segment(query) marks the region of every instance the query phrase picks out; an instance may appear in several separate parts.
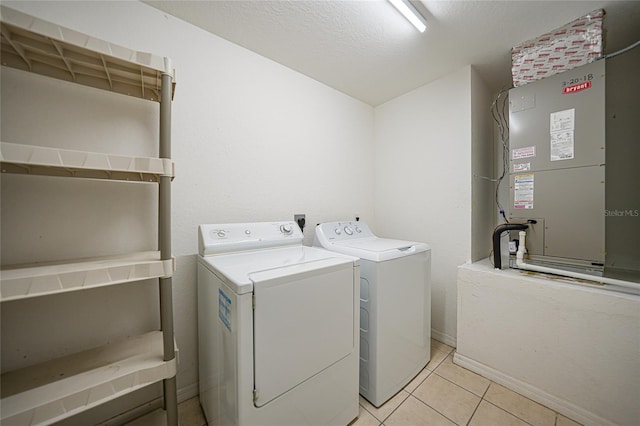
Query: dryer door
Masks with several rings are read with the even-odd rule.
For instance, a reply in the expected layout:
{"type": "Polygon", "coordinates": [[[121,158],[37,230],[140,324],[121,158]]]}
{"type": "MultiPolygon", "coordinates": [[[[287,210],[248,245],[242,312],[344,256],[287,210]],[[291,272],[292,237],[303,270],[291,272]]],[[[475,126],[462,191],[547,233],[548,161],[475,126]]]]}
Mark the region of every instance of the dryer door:
{"type": "Polygon", "coordinates": [[[256,394],[253,403],[259,408],[353,352],[355,343],[354,312],[355,291],[353,262],[332,258],[251,274],[251,278],[254,283],[255,306],[254,311],[254,379],[256,394]]]}

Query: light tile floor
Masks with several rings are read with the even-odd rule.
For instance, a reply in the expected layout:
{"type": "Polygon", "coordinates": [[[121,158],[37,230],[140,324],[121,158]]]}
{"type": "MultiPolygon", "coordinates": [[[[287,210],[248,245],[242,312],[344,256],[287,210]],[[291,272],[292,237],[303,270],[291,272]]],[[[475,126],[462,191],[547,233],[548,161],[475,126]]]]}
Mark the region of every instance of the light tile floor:
{"type": "MultiPolygon", "coordinates": [[[[479,375],[452,363],[454,348],[432,339],[431,361],[405,388],[380,407],[376,408],[361,396],[359,417],[349,426],[425,426],[438,425],[507,426],[580,426],[576,422],[479,375]]],[[[180,426],[207,426],[197,397],[183,402],[179,406],[180,426]]]]}

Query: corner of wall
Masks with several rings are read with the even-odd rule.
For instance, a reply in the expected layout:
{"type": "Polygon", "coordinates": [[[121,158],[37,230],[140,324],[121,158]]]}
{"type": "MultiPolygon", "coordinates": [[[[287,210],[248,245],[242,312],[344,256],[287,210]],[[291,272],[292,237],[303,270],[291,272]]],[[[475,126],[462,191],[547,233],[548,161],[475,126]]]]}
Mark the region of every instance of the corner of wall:
{"type": "Polygon", "coordinates": [[[474,262],[489,256],[491,248],[491,232],[494,224],[493,209],[493,195],[495,183],[490,180],[494,178],[494,165],[493,144],[491,120],[489,113],[489,107],[491,103],[490,90],[473,66],[471,66],[470,82],[471,86],[471,127],[472,131],[471,140],[472,189],[471,194],[472,199],[471,222],[472,237],[471,244],[471,261],[474,262]]]}

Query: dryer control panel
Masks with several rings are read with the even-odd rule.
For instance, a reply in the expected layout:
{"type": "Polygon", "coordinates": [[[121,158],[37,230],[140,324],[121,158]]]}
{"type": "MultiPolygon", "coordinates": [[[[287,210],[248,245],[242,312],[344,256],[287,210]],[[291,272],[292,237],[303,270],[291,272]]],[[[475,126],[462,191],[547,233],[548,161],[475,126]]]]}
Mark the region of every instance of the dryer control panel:
{"type": "Polygon", "coordinates": [[[223,224],[213,224],[199,225],[199,254],[202,256],[241,251],[253,250],[286,245],[302,244],[303,236],[302,232],[295,222],[291,221],[278,222],[237,223],[223,224]]]}

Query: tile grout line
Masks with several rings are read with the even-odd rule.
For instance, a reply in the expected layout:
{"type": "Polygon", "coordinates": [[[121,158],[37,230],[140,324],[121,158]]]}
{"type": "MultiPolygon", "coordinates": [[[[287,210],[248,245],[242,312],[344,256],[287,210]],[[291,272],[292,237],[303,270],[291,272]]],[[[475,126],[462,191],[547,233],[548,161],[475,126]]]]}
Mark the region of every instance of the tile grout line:
{"type": "Polygon", "coordinates": [[[389,415],[384,418],[385,419],[381,421],[381,425],[383,423],[390,418],[393,413],[398,410],[407,399],[413,395],[410,393],[408,393],[408,396],[401,401],[396,408],[389,413],[389,415]]]}
{"type": "Polygon", "coordinates": [[[497,408],[507,413],[528,425],[534,426],[533,425],[533,424],[525,420],[501,407],[495,404],[490,401],[483,398],[483,400],[497,408]]]}
{"type": "MultiPolygon", "coordinates": [[[[433,374],[435,374],[439,377],[443,377],[436,373],[436,369],[444,362],[449,355],[453,352],[454,348],[448,351],[446,356],[436,365],[433,370],[427,370],[430,372],[420,384],[411,392],[410,391],[410,396],[414,397],[418,401],[431,409],[442,416],[446,419],[457,425],[457,423],[444,414],[439,411],[413,394],[418,388],[421,385],[433,374]]],[[[452,382],[450,382],[457,386],[460,386],[452,382]]],[[[407,400],[405,399],[403,403],[407,400]]],[[[463,389],[465,388],[460,387],[463,389]]],[[[443,352],[445,351],[440,351],[443,352]]]]}
{"type": "MultiPolygon", "coordinates": [[[[433,373],[444,380],[459,387],[464,390],[476,396],[480,397],[481,400],[483,400],[490,386],[493,381],[483,376],[476,373],[478,376],[490,382],[489,383],[489,384],[481,396],[472,391],[440,374],[434,369],[432,372],[433,373]]],[[[471,371],[466,369],[465,369],[467,371],[471,371]]],[[[443,359],[443,361],[441,363],[445,361],[443,359]]],[[[438,368],[440,365],[439,363],[438,368]]],[[[464,370],[464,367],[460,367],[463,368],[464,370]]]]}
{"type": "MultiPolygon", "coordinates": [[[[428,406],[435,411],[442,415],[449,420],[452,420],[440,413],[432,407],[422,401],[418,398],[413,395],[413,393],[431,374],[435,373],[435,369],[441,365],[444,361],[452,352],[454,347],[447,352],[445,357],[436,365],[435,365],[433,370],[429,370],[426,365],[416,376],[420,374],[425,369],[430,372],[424,380],[418,384],[414,390],[410,392],[407,392],[408,396],[402,400],[398,406],[394,409],[381,421],[381,425],[387,420],[407,401],[409,397],[413,397],[422,403],[428,406]]],[[[374,416],[377,420],[379,420],[377,417],[363,406],[363,410],[364,409],[374,416]]],[[[406,384],[400,391],[406,390],[406,384]]],[[[446,351],[439,351],[444,353],[446,351]]]]}
{"type": "MultiPolygon", "coordinates": [[[[481,396],[475,393],[455,382],[441,375],[436,371],[439,366],[445,361],[448,356],[455,352],[455,348],[454,348],[448,352],[447,355],[431,372],[446,381],[470,393],[475,396],[480,398],[472,414],[469,419],[465,424],[466,426],[470,423],[477,411],[487,392],[492,382],[491,380],[481,375],[477,375],[489,381],[489,384],[481,396]]],[[[454,423],[458,424],[457,423],[442,413],[437,410],[433,407],[416,397],[414,397],[418,400],[454,423]]],[[[496,407],[509,414],[513,415],[513,414],[501,408],[496,406],[496,407]]],[[[524,421],[518,417],[514,415],[518,419],[524,421]]],[[[411,392],[412,397],[414,392],[411,392]]],[[[528,422],[524,422],[528,424],[528,422]]],[[[490,403],[489,401],[486,402],[490,403]]]]}
{"type": "Polygon", "coordinates": [[[369,413],[371,415],[377,420],[379,420],[376,416],[363,405],[359,403],[359,406],[363,408],[362,409],[369,413]]]}
{"type": "MultiPolygon", "coordinates": [[[[446,356],[436,365],[435,366],[433,370],[431,370],[429,371],[435,372],[435,371],[446,359],[453,351],[453,347],[451,351],[450,349],[447,353],[446,351],[446,356]]],[[[441,351],[439,352],[443,352],[445,351],[441,351]]],[[[428,366],[428,363],[427,364],[428,366]]],[[[426,369],[426,366],[425,367],[426,369]]]]}
{"type": "Polygon", "coordinates": [[[468,426],[475,415],[480,405],[484,399],[485,396],[491,384],[491,380],[489,384],[480,398],[480,400],[477,405],[474,411],[469,419],[466,424],[468,426]]]}
{"type": "MultiPolygon", "coordinates": [[[[523,419],[511,412],[493,403],[485,398],[486,395],[492,383],[499,385],[499,384],[477,373],[474,373],[487,380],[489,380],[490,384],[484,392],[481,398],[480,402],[484,401],[509,414],[529,425],[533,424],[523,419]]],[[[552,426],[557,426],[558,416],[560,413],[523,395],[508,388],[505,388],[515,393],[519,396],[535,403],[545,408],[546,408],[554,413],[554,425],[552,426]]],[[[473,392],[437,373],[434,368],[433,372],[441,378],[451,383],[460,387],[477,396],[479,396],[473,392]]],[[[471,417],[467,423],[467,426],[475,414],[480,404],[479,403],[471,417]]],[[[447,356],[454,352],[455,348],[453,352],[452,350],[447,356]]],[[[438,366],[445,361],[443,360],[438,366]]]]}
{"type": "Polygon", "coordinates": [[[402,392],[403,390],[408,393],[408,396],[402,400],[398,406],[394,409],[382,420],[381,420],[373,413],[369,410],[363,405],[359,403],[359,406],[366,411],[376,419],[379,423],[381,425],[393,415],[408,399],[408,398],[412,396],[419,401],[440,414],[444,417],[451,421],[453,421],[418,398],[413,395],[413,393],[431,374],[435,373],[435,371],[446,359],[451,353],[455,351],[455,348],[451,347],[448,351],[446,350],[435,349],[435,350],[447,354],[438,364],[434,366],[433,371],[427,368],[428,363],[423,368],[412,380],[425,370],[426,370],[430,373],[410,392],[406,390],[406,384],[398,393],[402,392]]]}
{"type": "MultiPolygon", "coordinates": [[[[431,372],[446,381],[462,389],[463,390],[468,392],[475,396],[480,398],[473,413],[465,425],[468,425],[483,398],[459,385],[438,374],[435,370],[431,372]]],[[[455,421],[439,411],[434,407],[423,401],[419,397],[414,396],[417,400],[435,411],[453,423],[457,425],[455,421]]],[[[413,393],[410,395],[413,396],[413,393]]],[[[488,391],[488,386],[487,389],[488,391]]]]}
{"type": "MultiPolygon", "coordinates": [[[[518,392],[513,390],[508,387],[496,382],[492,381],[490,382],[495,384],[501,386],[510,391],[521,397],[538,405],[554,413],[554,426],[556,425],[557,421],[558,415],[562,415],[555,410],[553,410],[545,405],[538,402],[518,392]]],[[[520,418],[514,414],[509,412],[509,411],[502,409],[517,418],[520,419],[520,418]]],[[[497,407],[503,409],[495,404],[494,404],[487,400],[488,402],[497,407]]],[[[531,423],[524,421],[528,424],[532,424],[531,423]]],[[[571,420],[575,422],[572,418],[571,420]]]]}
{"type": "MultiPolygon", "coordinates": [[[[387,403],[397,395],[401,393],[403,390],[409,394],[406,398],[402,400],[394,410],[382,420],[381,420],[373,413],[367,409],[364,405],[360,404],[359,405],[366,411],[382,424],[385,421],[405,402],[409,395],[411,397],[411,393],[407,391],[403,388],[398,392],[392,396],[392,397],[379,407],[376,409],[378,409],[383,406],[387,403]]],[[[368,402],[375,408],[376,408],[370,401],[366,401],[368,402]]],[[[367,399],[363,397],[363,399],[365,399],[366,400],[367,399]]]]}
{"type": "Polygon", "coordinates": [[[438,410],[427,403],[423,401],[419,398],[415,396],[411,395],[412,396],[418,401],[431,409],[442,416],[443,417],[451,422],[456,425],[459,425],[455,421],[447,416],[443,413],[439,411],[438,410]]]}
{"type": "Polygon", "coordinates": [[[469,424],[473,418],[477,411],[479,407],[483,400],[482,397],[478,402],[473,412],[466,423],[465,424],[465,425],[469,425],[469,424]]]}
{"type": "MultiPolygon", "coordinates": [[[[413,389],[414,390],[408,393],[412,396],[414,392],[431,374],[435,373],[435,371],[444,361],[452,351],[450,350],[447,354],[447,356],[441,360],[438,364],[434,366],[433,370],[427,368],[428,365],[431,360],[423,368],[414,378],[416,377],[425,370],[429,371],[429,374],[413,389]]],[[[441,351],[439,352],[443,352],[445,351],[441,351]]]]}
{"type": "MultiPolygon", "coordinates": [[[[384,420],[380,420],[374,413],[369,410],[363,405],[359,403],[360,406],[366,411],[374,417],[374,418],[382,423],[384,422],[384,420]]],[[[366,400],[366,398],[362,397],[364,399],[371,404],[373,408],[376,408],[370,401],[366,400]]],[[[388,401],[384,403],[386,404],[388,401]]],[[[393,397],[389,398],[392,399],[393,397]]],[[[378,410],[379,408],[379,407],[377,408],[378,410]]],[[[381,406],[382,408],[382,405],[381,406]]],[[[387,417],[388,419],[388,416],[387,417]]],[[[386,418],[385,419],[386,421],[386,418]]]]}
{"type": "Polygon", "coordinates": [[[455,382],[441,375],[435,371],[433,371],[434,374],[446,381],[472,394],[473,395],[478,397],[482,399],[484,398],[484,395],[488,389],[489,386],[487,386],[487,390],[485,390],[482,396],[477,394],[474,392],[455,382]]]}

